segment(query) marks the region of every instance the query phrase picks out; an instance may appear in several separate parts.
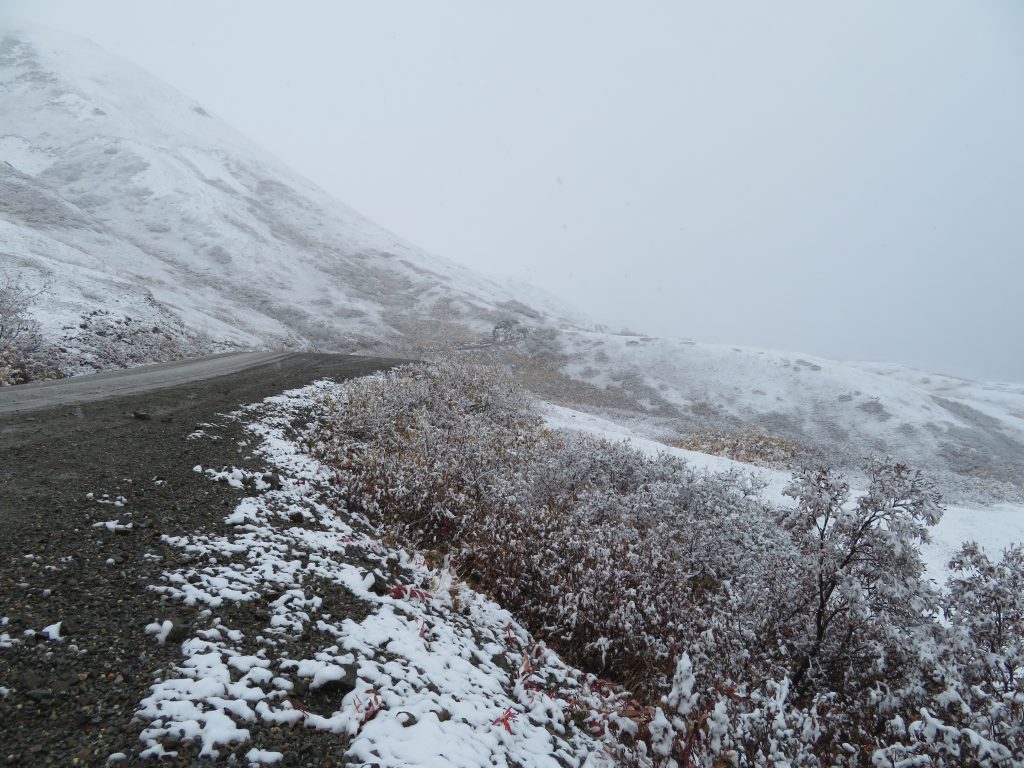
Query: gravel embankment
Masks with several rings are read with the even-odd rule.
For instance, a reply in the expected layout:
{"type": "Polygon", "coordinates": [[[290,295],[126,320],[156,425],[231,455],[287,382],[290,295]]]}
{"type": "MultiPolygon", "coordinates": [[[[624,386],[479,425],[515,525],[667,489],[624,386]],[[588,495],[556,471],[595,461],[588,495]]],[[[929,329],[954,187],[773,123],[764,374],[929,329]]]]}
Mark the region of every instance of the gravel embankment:
{"type": "MultiPolygon", "coordinates": [[[[139,394],[0,417],[0,624],[0,764],[22,766],[103,765],[111,753],[137,754],[139,725],[131,721],[140,700],[147,695],[153,672],[173,664],[178,654],[173,644],[159,645],[143,632],[145,625],[174,611],[146,586],[160,581],[160,575],[181,553],[163,543],[160,537],[216,527],[243,493],[193,471],[193,466],[262,469],[247,454],[242,427],[217,415],[316,379],[361,376],[399,361],[311,354],[290,356],[273,364],[228,376],[139,394]],[[221,439],[186,439],[200,424],[215,424],[204,431],[221,439]],[[49,639],[43,630],[60,622],[59,639],[49,639]],[[119,530],[93,525],[110,521],[132,526],[119,530]]],[[[283,765],[330,765],[332,748],[317,731],[303,730],[281,736],[286,748],[283,765]]],[[[185,628],[191,610],[180,606],[175,619],[185,628]]],[[[196,759],[185,748],[176,763],[190,766],[196,759]]]]}

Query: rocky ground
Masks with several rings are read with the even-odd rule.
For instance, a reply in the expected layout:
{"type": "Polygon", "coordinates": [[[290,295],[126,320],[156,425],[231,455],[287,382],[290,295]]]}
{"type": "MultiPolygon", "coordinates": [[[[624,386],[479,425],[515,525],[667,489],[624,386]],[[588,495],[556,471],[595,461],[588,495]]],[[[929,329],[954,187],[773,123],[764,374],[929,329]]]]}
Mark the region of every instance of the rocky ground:
{"type": "MultiPolygon", "coordinates": [[[[386,365],[389,361],[322,355],[297,355],[277,364],[218,379],[74,407],[55,408],[0,418],[0,724],[0,765],[103,765],[111,754],[137,755],[140,724],[132,721],[141,700],[148,694],[155,670],[169,668],[181,658],[177,641],[188,633],[192,610],[180,606],[173,617],[160,595],[148,589],[181,553],[160,537],[217,528],[244,491],[192,471],[194,466],[264,469],[247,455],[242,425],[220,418],[219,414],[318,378],[361,375],[386,365]],[[173,618],[170,642],[161,645],[143,631],[148,621],[173,618]],[[201,425],[218,424],[206,430],[220,439],[188,439],[201,425]]],[[[308,728],[266,735],[263,740],[280,745],[284,765],[332,765],[341,761],[337,737],[308,728]]],[[[231,618],[238,627],[257,626],[266,618],[239,611],[231,618]]],[[[196,751],[185,743],[172,762],[190,766],[197,758],[196,751]]],[[[357,615],[361,608],[355,600],[349,609],[357,615]]]]}

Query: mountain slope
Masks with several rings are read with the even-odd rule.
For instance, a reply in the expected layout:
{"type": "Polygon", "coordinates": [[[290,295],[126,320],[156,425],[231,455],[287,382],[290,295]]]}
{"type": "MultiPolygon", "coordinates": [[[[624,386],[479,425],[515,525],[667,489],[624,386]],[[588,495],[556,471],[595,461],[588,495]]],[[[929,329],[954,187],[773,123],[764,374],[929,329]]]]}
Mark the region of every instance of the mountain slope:
{"type": "Polygon", "coordinates": [[[56,332],[99,305],[118,307],[125,314],[148,318],[158,303],[188,321],[188,326],[216,345],[321,345],[336,349],[379,348],[454,333],[449,322],[479,329],[505,319],[527,319],[537,315],[497,285],[399,240],[286,168],[184,96],[130,64],[112,57],[88,42],[41,30],[0,29],[0,97],[4,115],[0,142],[0,235],[4,259],[45,280],[52,298],[45,314],[49,331],[56,332]]]}

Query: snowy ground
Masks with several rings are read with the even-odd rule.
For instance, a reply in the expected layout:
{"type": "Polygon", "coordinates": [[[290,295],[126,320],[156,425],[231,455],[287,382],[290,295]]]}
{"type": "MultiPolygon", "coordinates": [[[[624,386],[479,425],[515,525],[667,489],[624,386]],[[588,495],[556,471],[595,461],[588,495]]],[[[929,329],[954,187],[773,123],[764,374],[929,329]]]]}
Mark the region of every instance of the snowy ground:
{"type": "MultiPolygon", "coordinates": [[[[989,505],[948,505],[941,521],[931,531],[932,540],[922,553],[929,571],[936,580],[944,582],[948,560],[964,541],[975,540],[991,554],[997,554],[1010,544],[1024,542],[1024,504],[999,503],[989,505]]],[[[713,472],[736,470],[752,473],[767,483],[762,497],[776,505],[793,503],[783,492],[792,477],[788,472],[754,466],[725,458],[672,447],[644,437],[629,428],[595,415],[558,406],[546,404],[543,412],[547,424],[554,428],[575,430],[617,441],[626,440],[636,448],[652,455],[663,452],[678,456],[696,467],[713,472]]],[[[858,488],[852,487],[851,495],[858,496],[858,488]]]]}
{"type": "Polygon", "coordinates": [[[789,440],[828,458],[831,463],[846,467],[856,467],[866,456],[887,454],[928,470],[950,500],[970,504],[978,500],[1024,502],[1024,385],[969,381],[893,365],[850,363],[787,351],[702,343],[686,340],[566,330],[558,336],[565,356],[561,372],[636,405],[643,411],[630,423],[647,436],[685,435],[692,432],[733,433],[752,431],[789,440]]]}
{"type": "Polygon", "coordinates": [[[251,491],[226,517],[228,533],[163,537],[187,556],[188,566],[165,571],[163,581],[150,587],[176,602],[203,607],[201,624],[183,629],[168,617],[155,616],[145,629],[156,642],[181,642],[181,663],[154,683],[138,709],[147,756],[160,757],[185,740],[200,740],[204,757],[240,756],[250,765],[275,763],[283,754],[271,743],[254,743],[247,726],[256,722],[323,730],[337,734],[352,762],[382,766],[581,766],[607,763],[602,739],[613,694],[532,639],[507,611],[457,581],[445,568],[430,569],[419,555],[382,544],[364,521],[348,516],[339,502],[332,472],[301,452],[288,436],[288,427],[318,391],[333,386],[325,382],[269,399],[241,414],[260,443],[257,451],[277,472],[258,476],[238,469],[193,468],[215,481],[251,491]],[[264,628],[245,634],[224,617],[240,603],[267,612],[264,628]],[[364,607],[362,619],[331,613],[340,592],[364,607]]]}

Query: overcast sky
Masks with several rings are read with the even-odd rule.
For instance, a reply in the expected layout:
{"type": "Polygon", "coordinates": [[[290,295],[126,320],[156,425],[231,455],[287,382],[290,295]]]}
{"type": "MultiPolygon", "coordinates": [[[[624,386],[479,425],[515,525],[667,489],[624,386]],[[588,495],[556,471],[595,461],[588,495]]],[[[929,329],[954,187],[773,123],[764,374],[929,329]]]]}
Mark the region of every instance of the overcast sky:
{"type": "Polygon", "coordinates": [[[112,52],[134,61],[190,95],[354,208],[426,249],[494,274],[508,273],[543,286],[600,322],[662,335],[802,351],[838,358],[896,361],[949,373],[1024,381],[1024,4],[1018,0],[819,0],[766,2],[480,2],[379,2],[176,0],[0,0],[4,14],[85,35],[112,52]]]}

